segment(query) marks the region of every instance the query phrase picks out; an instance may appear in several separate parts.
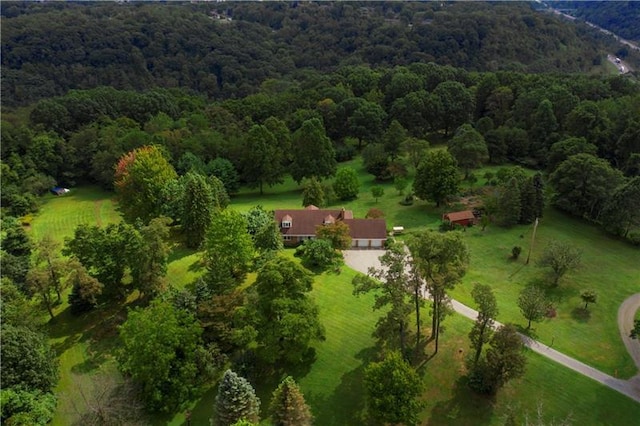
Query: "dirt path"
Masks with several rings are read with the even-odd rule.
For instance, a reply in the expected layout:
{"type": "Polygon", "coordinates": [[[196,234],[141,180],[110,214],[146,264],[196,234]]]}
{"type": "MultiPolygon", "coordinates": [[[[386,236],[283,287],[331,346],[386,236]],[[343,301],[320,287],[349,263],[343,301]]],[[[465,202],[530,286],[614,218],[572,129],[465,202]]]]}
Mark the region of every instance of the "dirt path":
{"type": "MultiPolygon", "coordinates": [[[[577,360],[567,356],[544,344],[521,334],[524,344],[532,350],[554,361],[617,391],[640,403],[640,373],[629,380],[617,379],[577,360]]],[[[378,258],[383,254],[384,250],[350,250],[344,251],[345,263],[356,271],[367,273],[368,267],[380,268],[381,264],[378,258]]],[[[634,306],[640,306],[640,293],[626,300],[621,306],[618,316],[621,334],[624,332],[621,321],[621,313],[625,307],[623,316],[627,319],[628,312],[631,312],[631,323],[635,312],[634,306]]],[[[452,300],[452,307],[458,313],[474,321],[478,312],[457,301],[452,300]]],[[[637,365],[639,360],[627,346],[637,365]]],[[[640,347],[638,347],[638,355],[640,355],[640,347]]],[[[496,322],[496,327],[502,324],[496,322]]],[[[638,341],[633,341],[639,346],[638,341]]],[[[630,329],[626,333],[627,337],[630,329]]]]}

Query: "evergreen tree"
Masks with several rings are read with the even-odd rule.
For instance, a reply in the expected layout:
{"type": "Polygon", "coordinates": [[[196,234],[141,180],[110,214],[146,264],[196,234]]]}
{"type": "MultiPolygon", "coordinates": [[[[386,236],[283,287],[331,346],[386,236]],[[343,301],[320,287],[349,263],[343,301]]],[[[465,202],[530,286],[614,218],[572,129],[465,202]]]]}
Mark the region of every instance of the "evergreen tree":
{"type": "Polygon", "coordinates": [[[511,178],[511,180],[505,185],[500,188],[500,192],[497,201],[497,210],[496,215],[498,224],[505,226],[511,226],[517,224],[520,218],[521,206],[521,196],[519,187],[516,178],[511,178]]]}
{"type": "Polygon", "coordinates": [[[321,183],[316,177],[313,176],[307,179],[306,179],[303,185],[303,199],[302,204],[304,208],[310,205],[314,205],[317,207],[323,207],[326,202],[323,185],[321,183]]]}
{"type": "Polygon", "coordinates": [[[350,167],[338,169],[333,186],[336,196],[341,200],[351,200],[357,198],[359,192],[360,184],[356,171],[350,167]]]}
{"type": "Polygon", "coordinates": [[[537,207],[536,199],[537,197],[534,178],[528,178],[522,187],[520,193],[520,216],[519,223],[526,224],[532,223],[536,219],[537,207]]]}
{"type": "Polygon", "coordinates": [[[182,230],[188,247],[197,248],[202,244],[207,230],[211,222],[212,216],[216,207],[214,202],[215,198],[212,189],[202,175],[189,172],[184,177],[184,194],[182,200],[182,215],[181,220],[182,230]]]}
{"type": "Polygon", "coordinates": [[[310,409],[306,403],[303,395],[299,387],[291,376],[287,376],[280,384],[273,394],[271,405],[273,426],[310,426],[312,423],[312,417],[310,409]]]}
{"type": "Polygon", "coordinates": [[[230,426],[241,420],[246,420],[255,423],[259,422],[260,401],[256,395],[253,387],[247,380],[239,376],[231,370],[227,370],[224,375],[219,385],[215,403],[215,422],[212,418],[211,424],[218,426],[230,426]]]}

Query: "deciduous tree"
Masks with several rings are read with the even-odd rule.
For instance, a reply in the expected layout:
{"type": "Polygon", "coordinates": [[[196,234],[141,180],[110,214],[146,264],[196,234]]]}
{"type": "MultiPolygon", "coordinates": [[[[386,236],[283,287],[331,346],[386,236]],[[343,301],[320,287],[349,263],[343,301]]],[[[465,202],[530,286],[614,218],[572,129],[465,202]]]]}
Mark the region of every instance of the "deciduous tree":
{"type": "Polygon", "coordinates": [[[205,237],[203,257],[207,268],[207,281],[215,294],[223,294],[231,290],[244,281],[254,252],[252,239],[247,230],[247,220],[241,213],[231,210],[224,210],[214,215],[205,237]]]}
{"type": "Polygon", "coordinates": [[[371,190],[372,195],[375,199],[377,204],[379,198],[383,196],[384,194],[384,188],[381,186],[374,186],[370,188],[372,189],[371,190]]]}
{"type": "Polygon", "coordinates": [[[491,287],[487,285],[476,283],[472,291],[472,296],[478,308],[478,316],[474,325],[469,335],[472,345],[475,350],[473,361],[473,366],[477,365],[481,355],[483,347],[491,338],[493,334],[493,328],[494,320],[498,313],[497,303],[491,287]]]}
{"type": "Polygon", "coordinates": [[[372,267],[368,268],[368,275],[359,274],[354,277],[352,281],[354,288],[353,294],[357,295],[374,291],[374,310],[383,309],[387,310],[387,314],[378,320],[375,334],[379,339],[398,342],[401,355],[405,356],[406,336],[408,328],[408,318],[413,309],[409,296],[409,275],[407,271],[408,253],[402,243],[392,243],[388,249],[380,258],[381,268],[377,269],[372,267]]]}
{"type": "Polygon", "coordinates": [[[127,221],[132,223],[139,218],[145,223],[161,214],[162,202],[162,191],[167,182],[177,178],[177,174],[164,156],[160,148],[156,146],[145,146],[136,149],[122,156],[116,166],[114,185],[119,203],[119,207],[127,221]]]}
{"type": "Polygon", "coordinates": [[[580,267],[582,252],[578,249],[567,243],[562,241],[552,240],[545,248],[541,257],[536,264],[541,267],[550,267],[553,272],[553,285],[557,285],[561,277],[571,270],[580,267]]]}
{"type": "Polygon", "coordinates": [[[207,228],[208,228],[211,222],[213,214],[216,208],[213,191],[203,176],[195,173],[188,173],[181,179],[184,186],[184,192],[182,196],[182,202],[180,222],[187,246],[193,248],[198,248],[203,243],[207,228]]]}
{"type": "Polygon", "coordinates": [[[317,117],[304,122],[300,128],[292,135],[292,147],[293,161],[290,168],[291,175],[295,181],[299,183],[306,177],[310,177],[314,176],[318,178],[332,177],[335,174],[337,166],[334,149],[330,139],[326,135],[324,127],[321,121],[317,117]]]}
{"type": "Polygon", "coordinates": [[[435,201],[438,208],[447,198],[457,193],[458,189],[459,180],[456,161],[447,151],[439,150],[428,152],[425,158],[418,168],[413,186],[415,194],[422,199],[435,201]]]}
{"type": "Polygon", "coordinates": [[[464,124],[456,130],[454,137],[450,140],[448,148],[449,151],[457,161],[458,165],[464,169],[465,179],[469,176],[470,169],[478,167],[489,158],[488,153],[487,146],[483,136],[478,132],[469,124],[464,124]]]}
{"type": "Polygon", "coordinates": [[[528,286],[521,291],[517,302],[522,314],[528,321],[527,329],[530,329],[532,321],[540,321],[544,316],[548,309],[549,305],[544,292],[539,288],[535,286],[528,286]]]}
{"type": "Polygon", "coordinates": [[[120,370],[131,377],[142,389],[142,397],[149,409],[165,412],[172,412],[199,392],[199,386],[211,378],[211,359],[207,357],[201,341],[202,328],[193,317],[184,311],[175,308],[167,302],[155,300],[146,309],[137,308],[129,312],[127,320],[120,328],[119,333],[122,345],[116,356],[120,370]]]}
{"type": "Polygon", "coordinates": [[[352,244],[352,239],[350,235],[350,229],[348,225],[341,221],[336,221],[336,222],[323,225],[318,225],[316,228],[316,236],[321,239],[325,239],[329,241],[334,249],[342,250],[346,250],[350,248],[352,244]]]}
{"type": "Polygon", "coordinates": [[[310,205],[314,205],[317,207],[323,207],[326,202],[323,186],[319,180],[314,177],[310,177],[304,181],[303,186],[303,199],[302,204],[304,208],[310,205]]]}
{"type": "Polygon", "coordinates": [[[268,363],[285,362],[295,364],[304,360],[310,353],[310,344],[315,341],[324,340],[324,329],[319,320],[319,313],[317,305],[308,295],[312,288],[313,278],[303,267],[288,259],[282,257],[278,257],[265,264],[259,272],[254,285],[255,291],[253,306],[255,310],[251,316],[254,328],[257,332],[258,355],[268,363]]]}
{"type": "Polygon", "coordinates": [[[460,232],[450,232],[442,234],[431,231],[427,231],[415,235],[407,241],[418,276],[423,280],[433,302],[432,321],[432,337],[435,341],[435,353],[437,353],[441,320],[442,321],[444,317],[449,299],[446,291],[453,288],[459,282],[466,272],[469,261],[469,252],[460,232]]]}
{"type": "Polygon", "coordinates": [[[333,185],[336,196],[341,200],[351,200],[357,198],[360,187],[360,183],[356,171],[350,167],[345,167],[338,170],[333,185]]]}
{"type": "Polygon", "coordinates": [[[481,360],[470,372],[469,383],[472,389],[478,392],[493,395],[510,380],[520,377],[524,374],[526,363],[526,358],[523,352],[524,347],[521,339],[513,325],[506,325],[501,327],[496,331],[491,340],[491,346],[487,351],[485,359],[481,360]]]}
{"type": "Polygon", "coordinates": [[[593,290],[588,289],[581,292],[580,296],[582,300],[585,304],[584,309],[586,310],[588,306],[589,303],[596,303],[597,301],[597,293],[593,290]]]}
{"type": "Polygon", "coordinates": [[[367,406],[369,415],[373,418],[384,423],[414,425],[418,422],[422,404],[418,399],[422,393],[423,385],[419,375],[403,359],[402,355],[397,352],[390,352],[383,361],[369,364],[365,370],[364,383],[367,395],[367,406]]]}

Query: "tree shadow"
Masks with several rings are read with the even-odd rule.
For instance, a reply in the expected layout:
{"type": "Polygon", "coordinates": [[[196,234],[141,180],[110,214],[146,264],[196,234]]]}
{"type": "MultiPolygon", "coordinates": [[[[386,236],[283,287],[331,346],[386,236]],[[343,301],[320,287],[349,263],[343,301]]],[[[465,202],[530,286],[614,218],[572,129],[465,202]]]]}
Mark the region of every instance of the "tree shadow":
{"type": "Polygon", "coordinates": [[[573,319],[579,322],[586,323],[590,321],[591,317],[591,311],[588,310],[583,307],[576,307],[576,308],[572,310],[571,315],[573,319]]]}
{"type": "Polygon", "coordinates": [[[494,398],[476,394],[468,388],[467,378],[463,376],[456,381],[453,388],[453,396],[447,401],[438,402],[431,411],[427,425],[441,425],[445,424],[466,425],[482,425],[490,423],[493,416],[494,402],[494,398]]]}

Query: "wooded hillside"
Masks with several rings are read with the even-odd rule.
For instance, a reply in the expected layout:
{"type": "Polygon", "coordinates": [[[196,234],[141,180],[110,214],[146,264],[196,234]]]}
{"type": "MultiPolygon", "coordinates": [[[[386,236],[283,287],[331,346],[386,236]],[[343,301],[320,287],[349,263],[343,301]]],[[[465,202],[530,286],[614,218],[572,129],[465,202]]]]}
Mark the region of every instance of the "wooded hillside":
{"type": "Polygon", "coordinates": [[[86,89],[101,86],[139,90],[161,87],[184,87],[217,99],[240,97],[253,93],[268,78],[299,78],[306,68],[327,72],[343,65],[391,66],[430,61],[472,70],[509,70],[527,72],[566,72],[587,71],[600,62],[605,51],[590,29],[562,22],[556,17],[536,12],[528,4],[428,3],[399,2],[376,4],[343,2],[331,3],[265,2],[165,4],[161,8],[151,4],[88,3],[22,3],[2,2],[2,105],[22,105],[44,98],[63,94],[72,89],[86,89]]]}

